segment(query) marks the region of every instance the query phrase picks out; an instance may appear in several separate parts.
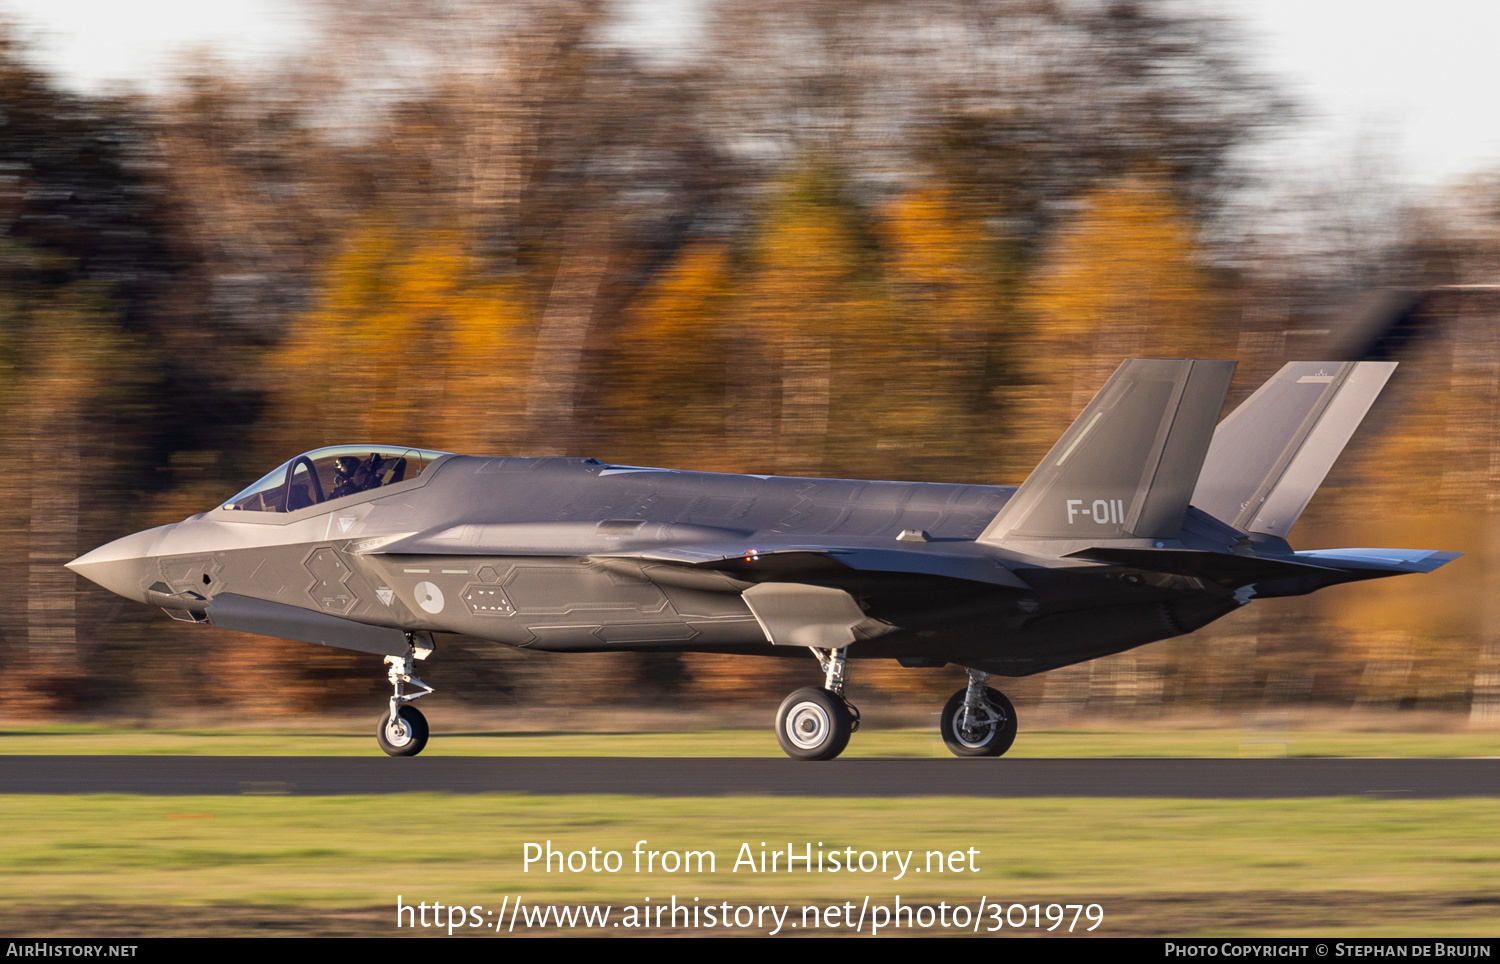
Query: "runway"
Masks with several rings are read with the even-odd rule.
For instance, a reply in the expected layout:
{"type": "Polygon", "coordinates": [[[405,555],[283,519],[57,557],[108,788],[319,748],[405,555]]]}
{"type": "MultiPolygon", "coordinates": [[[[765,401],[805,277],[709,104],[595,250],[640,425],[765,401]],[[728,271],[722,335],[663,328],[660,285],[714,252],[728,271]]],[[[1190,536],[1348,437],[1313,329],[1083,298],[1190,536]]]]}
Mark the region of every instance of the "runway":
{"type": "Polygon", "coordinates": [[[293,795],[386,794],[404,792],[570,794],[619,794],[653,796],[781,795],[837,797],[1139,797],[1213,799],[1254,799],[1356,796],[1420,799],[1500,796],[1500,759],[1034,759],[990,760],[857,758],[810,764],[775,758],[426,757],[406,759],[379,757],[53,756],[13,755],[0,757],[0,794],[293,795]]]}

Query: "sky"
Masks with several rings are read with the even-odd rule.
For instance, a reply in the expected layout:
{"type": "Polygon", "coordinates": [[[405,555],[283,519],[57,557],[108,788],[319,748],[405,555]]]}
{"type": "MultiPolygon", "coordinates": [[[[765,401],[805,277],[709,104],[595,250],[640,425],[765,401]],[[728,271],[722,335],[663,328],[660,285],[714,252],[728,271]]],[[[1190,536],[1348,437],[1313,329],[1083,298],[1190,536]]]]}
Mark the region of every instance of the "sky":
{"type": "Polygon", "coordinates": [[[17,24],[37,64],[55,75],[66,87],[80,92],[99,93],[122,81],[147,90],[160,89],[162,76],[195,52],[210,48],[234,61],[251,62],[294,49],[312,35],[311,23],[288,0],[130,0],[0,0],[0,14],[17,24]]]}
{"type": "Polygon", "coordinates": [[[1500,4],[1487,0],[1202,0],[1197,7],[1237,19],[1245,29],[1252,63],[1273,76],[1282,88],[1304,104],[1305,118],[1286,150],[1296,163],[1347,165],[1353,153],[1378,153],[1398,181],[1432,187],[1479,170],[1500,167],[1500,114],[1491,101],[1500,87],[1500,58],[1494,54],[1495,37],[1500,36],[1500,4]]]}
{"type": "MultiPolygon", "coordinates": [[[[1436,187],[1477,170],[1500,167],[1500,112],[1488,103],[1492,92],[1500,91],[1500,58],[1493,54],[1494,37],[1500,36],[1500,2],[1481,0],[1179,0],[1192,8],[1233,19],[1243,27],[1250,64],[1268,73],[1303,105],[1299,126],[1276,146],[1276,163],[1300,169],[1348,168],[1352,162],[1380,164],[1389,179],[1417,188],[1436,187]]],[[[0,0],[0,13],[18,23],[38,64],[75,91],[95,93],[120,83],[158,91],[177,64],[208,48],[231,61],[248,64],[299,48],[314,34],[306,6],[287,0],[41,0],[0,0]]],[[[618,0],[627,14],[620,38],[656,48],[691,34],[696,0],[618,0]]]]}

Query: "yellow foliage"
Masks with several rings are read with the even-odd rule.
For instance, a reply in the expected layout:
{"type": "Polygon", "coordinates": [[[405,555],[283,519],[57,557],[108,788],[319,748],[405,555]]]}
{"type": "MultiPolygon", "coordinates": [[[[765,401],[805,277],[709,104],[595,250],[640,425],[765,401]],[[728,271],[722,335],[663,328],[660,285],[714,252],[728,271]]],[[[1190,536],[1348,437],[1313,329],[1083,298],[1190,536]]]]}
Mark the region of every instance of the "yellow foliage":
{"type": "Polygon", "coordinates": [[[1034,288],[1028,305],[1038,321],[1037,336],[1043,343],[1083,348],[1102,339],[1138,345],[1140,351],[1171,357],[1190,357],[1210,344],[1215,309],[1208,280],[1200,264],[1191,229],[1179,208],[1160,186],[1149,180],[1132,179],[1085,197],[1079,214],[1061,230],[1034,288]]]}
{"type": "Polygon", "coordinates": [[[770,326],[767,336],[818,326],[817,316],[836,308],[850,296],[847,287],[861,269],[858,247],[848,213],[840,208],[837,200],[823,193],[829,189],[821,185],[798,183],[771,207],[759,233],[752,258],[752,271],[744,287],[754,317],[763,325],[770,326]]]}
{"type": "Polygon", "coordinates": [[[637,297],[627,311],[613,360],[618,388],[613,399],[623,425],[627,452],[620,457],[638,461],[691,465],[707,469],[726,469],[730,466],[712,464],[713,454],[723,443],[728,348],[725,309],[731,280],[728,249],[718,244],[691,245],[637,297]]]}
{"type": "Polygon", "coordinates": [[[353,230],[344,248],[324,273],[316,307],[306,313],[266,364],[273,398],[271,430],[282,450],[299,450],[334,441],[401,443],[455,451],[490,451],[520,434],[530,356],[530,327],[523,300],[512,287],[488,278],[457,232],[430,229],[408,237],[389,219],[371,218],[353,230]],[[288,428],[304,433],[295,438],[281,436],[288,428]]]}
{"type": "Polygon", "coordinates": [[[1008,335],[1008,313],[1000,303],[1003,287],[994,241],[980,222],[966,215],[946,184],[922,184],[904,193],[884,209],[877,229],[885,256],[883,266],[889,322],[885,339],[875,354],[883,368],[884,402],[877,446],[885,448],[884,461],[902,478],[953,479],[956,465],[971,466],[975,481],[1000,481],[986,475],[1004,425],[991,417],[987,394],[991,363],[1008,335]]]}
{"type": "Polygon", "coordinates": [[[1034,278],[1023,306],[1034,327],[1029,343],[1029,381],[1033,387],[1024,419],[1027,463],[1039,458],[1119,363],[1128,357],[1223,357],[1215,293],[1200,258],[1189,220],[1162,184],[1149,177],[1131,177],[1085,196],[1076,215],[1062,225],[1034,278]]]}
{"type": "Polygon", "coordinates": [[[929,285],[935,288],[983,288],[993,280],[977,256],[987,246],[987,239],[979,226],[961,216],[949,190],[942,185],[920,185],[904,193],[884,211],[880,230],[888,253],[889,270],[895,283],[929,285]]]}
{"type": "Polygon", "coordinates": [[[629,306],[612,362],[620,388],[612,400],[626,430],[621,445],[635,459],[721,470],[893,477],[945,477],[956,459],[982,463],[1001,426],[978,424],[988,401],[987,364],[1005,327],[992,244],[980,222],[964,216],[944,186],[919,186],[881,211],[867,232],[864,217],[828,171],[809,169],[795,177],[767,203],[740,258],[722,243],[691,244],[629,306]]]}
{"type": "Polygon", "coordinates": [[[834,172],[813,166],[798,173],[764,208],[732,313],[738,337],[750,362],[737,371],[738,383],[733,390],[736,418],[731,431],[750,469],[788,475],[837,473],[842,453],[828,449],[831,436],[864,435],[851,421],[850,412],[839,413],[837,433],[830,432],[832,403],[860,396],[865,381],[843,366],[883,342],[882,319],[876,301],[871,260],[855,206],[847,199],[834,172]]]}

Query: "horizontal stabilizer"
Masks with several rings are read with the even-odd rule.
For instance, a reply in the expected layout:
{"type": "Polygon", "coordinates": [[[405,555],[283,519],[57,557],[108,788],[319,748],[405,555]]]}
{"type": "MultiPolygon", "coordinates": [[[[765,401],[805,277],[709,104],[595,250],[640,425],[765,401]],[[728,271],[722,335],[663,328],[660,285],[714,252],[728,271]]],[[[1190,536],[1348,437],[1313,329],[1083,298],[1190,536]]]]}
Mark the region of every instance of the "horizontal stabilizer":
{"type": "Polygon", "coordinates": [[[1350,570],[1377,570],[1398,573],[1429,573],[1460,557],[1463,553],[1412,549],[1367,548],[1341,548],[1320,550],[1300,551],[1293,554],[1297,560],[1320,566],[1350,570]]]}
{"type": "Polygon", "coordinates": [[[990,524],[977,541],[993,545],[1029,539],[1110,540],[1126,538],[1177,538],[1235,366],[1234,361],[1134,359],[1124,362],[990,524]]]}
{"type": "Polygon", "coordinates": [[[1304,575],[1310,570],[1330,568],[1313,560],[1285,560],[1193,550],[1169,549],[1094,547],[1067,554],[1071,558],[1080,558],[1148,571],[1205,578],[1216,582],[1246,584],[1265,579],[1304,575]]]}
{"type": "Polygon", "coordinates": [[[1380,392],[1396,366],[1388,362],[1331,363],[1327,362],[1295,362],[1287,364],[1218,426],[1191,501],[1194,506],[1243,532],[1256,532],[1285,538],[1380,392]]]}
{"type": "Polygon", "coordinates": [[[1259,595],[1296,595],[1329,585],[1410,573],[1429,573],[1458,557],[1459,553],[1426,550],[1363,548],[1314,550],[1267,557],[1196,550],[1104,546],[1074,551],[1066,556],[1146,571],[1199,578],[1227,586],[1257,586],[1259,595]]]}

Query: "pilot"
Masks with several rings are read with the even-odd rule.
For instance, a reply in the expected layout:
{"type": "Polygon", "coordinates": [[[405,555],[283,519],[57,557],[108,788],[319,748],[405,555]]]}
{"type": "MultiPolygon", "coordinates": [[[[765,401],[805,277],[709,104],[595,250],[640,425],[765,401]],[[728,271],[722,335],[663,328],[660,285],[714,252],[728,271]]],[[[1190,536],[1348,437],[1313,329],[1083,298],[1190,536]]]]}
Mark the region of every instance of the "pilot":
{"type": "Polygon", "coordinates": [[[343,456],[336,459],[334,464],[336,481],[329,499],[335,499],[360,492],[364,488],[356,481],[355,474],[362,464],[358,458],[351,456],[343,456]]]}

